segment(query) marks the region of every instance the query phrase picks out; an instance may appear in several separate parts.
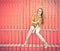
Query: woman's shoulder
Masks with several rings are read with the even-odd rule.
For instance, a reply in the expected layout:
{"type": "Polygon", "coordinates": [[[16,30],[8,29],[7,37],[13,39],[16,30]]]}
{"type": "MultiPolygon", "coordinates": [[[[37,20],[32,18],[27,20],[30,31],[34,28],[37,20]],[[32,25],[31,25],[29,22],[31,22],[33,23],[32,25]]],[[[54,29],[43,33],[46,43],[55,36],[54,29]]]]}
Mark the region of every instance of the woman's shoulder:
{"type": "Polygon", "coordinates": [[[32,14],[35,15],[37,15],[37,13],[32,14]]]}

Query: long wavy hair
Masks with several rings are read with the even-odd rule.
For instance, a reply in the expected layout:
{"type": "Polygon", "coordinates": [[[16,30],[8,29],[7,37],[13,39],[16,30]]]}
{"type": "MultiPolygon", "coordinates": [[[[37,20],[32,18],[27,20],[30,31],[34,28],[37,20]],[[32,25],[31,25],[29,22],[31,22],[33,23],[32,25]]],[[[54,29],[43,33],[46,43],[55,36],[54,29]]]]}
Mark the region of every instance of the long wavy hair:
{"type": "Polygon", "coordinates": [[[43,10],[44,9],[40,8],[37,10],[41,9],[42,11],[41,15],[42,19],[42,25],[44,23],[43,14],[43,10]]]}

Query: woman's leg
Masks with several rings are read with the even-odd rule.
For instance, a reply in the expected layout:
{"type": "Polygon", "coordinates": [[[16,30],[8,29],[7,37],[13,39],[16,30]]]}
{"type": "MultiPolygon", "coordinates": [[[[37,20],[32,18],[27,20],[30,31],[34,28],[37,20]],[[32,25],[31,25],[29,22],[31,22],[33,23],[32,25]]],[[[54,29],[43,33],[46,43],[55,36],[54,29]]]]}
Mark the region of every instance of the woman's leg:
{"type": "Polygon", "coordinates": [[[26,38],[26,40],[24,44],[26,45],[28,42],[28,40],[30,36],[34,29],[34,26],[31,26],[26,38]]]}
{"type": "Polygon", "coordinates": [[[41,40],[44,44],[45,48],[47,48],[47,44],[48,45],[44,38],[42,36],[39,32],[40,32],[40,28],[38,27],[36,30],[36,34],[41,40]]]}

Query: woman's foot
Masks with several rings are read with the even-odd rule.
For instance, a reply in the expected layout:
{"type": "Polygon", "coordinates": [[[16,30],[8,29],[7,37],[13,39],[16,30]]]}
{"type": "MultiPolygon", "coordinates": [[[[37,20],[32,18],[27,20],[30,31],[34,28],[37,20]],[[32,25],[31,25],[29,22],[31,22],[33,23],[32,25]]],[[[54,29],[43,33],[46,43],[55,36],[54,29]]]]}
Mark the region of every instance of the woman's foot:
{"type": "Polygon", "coordinates": [[[25,41],[24,46],[28,45],[27,44],[27,41],[25,41]]]}
{"type": "Polygon", "coordinates": [[[48,48],[49,45],[46,43],[44,43],[44,48],[48,48]]]}

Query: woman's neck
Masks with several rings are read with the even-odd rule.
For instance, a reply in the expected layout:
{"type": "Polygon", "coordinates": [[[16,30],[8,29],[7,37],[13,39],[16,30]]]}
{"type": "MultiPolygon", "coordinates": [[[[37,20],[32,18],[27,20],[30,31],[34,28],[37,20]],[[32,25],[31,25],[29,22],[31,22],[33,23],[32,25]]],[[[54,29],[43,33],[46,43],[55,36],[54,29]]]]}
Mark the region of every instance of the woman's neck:
{"type": "Polygon", "coordinates": [[[40,16],[42,15],[38,14],[39,17],[42,17],[40,16]]]}

